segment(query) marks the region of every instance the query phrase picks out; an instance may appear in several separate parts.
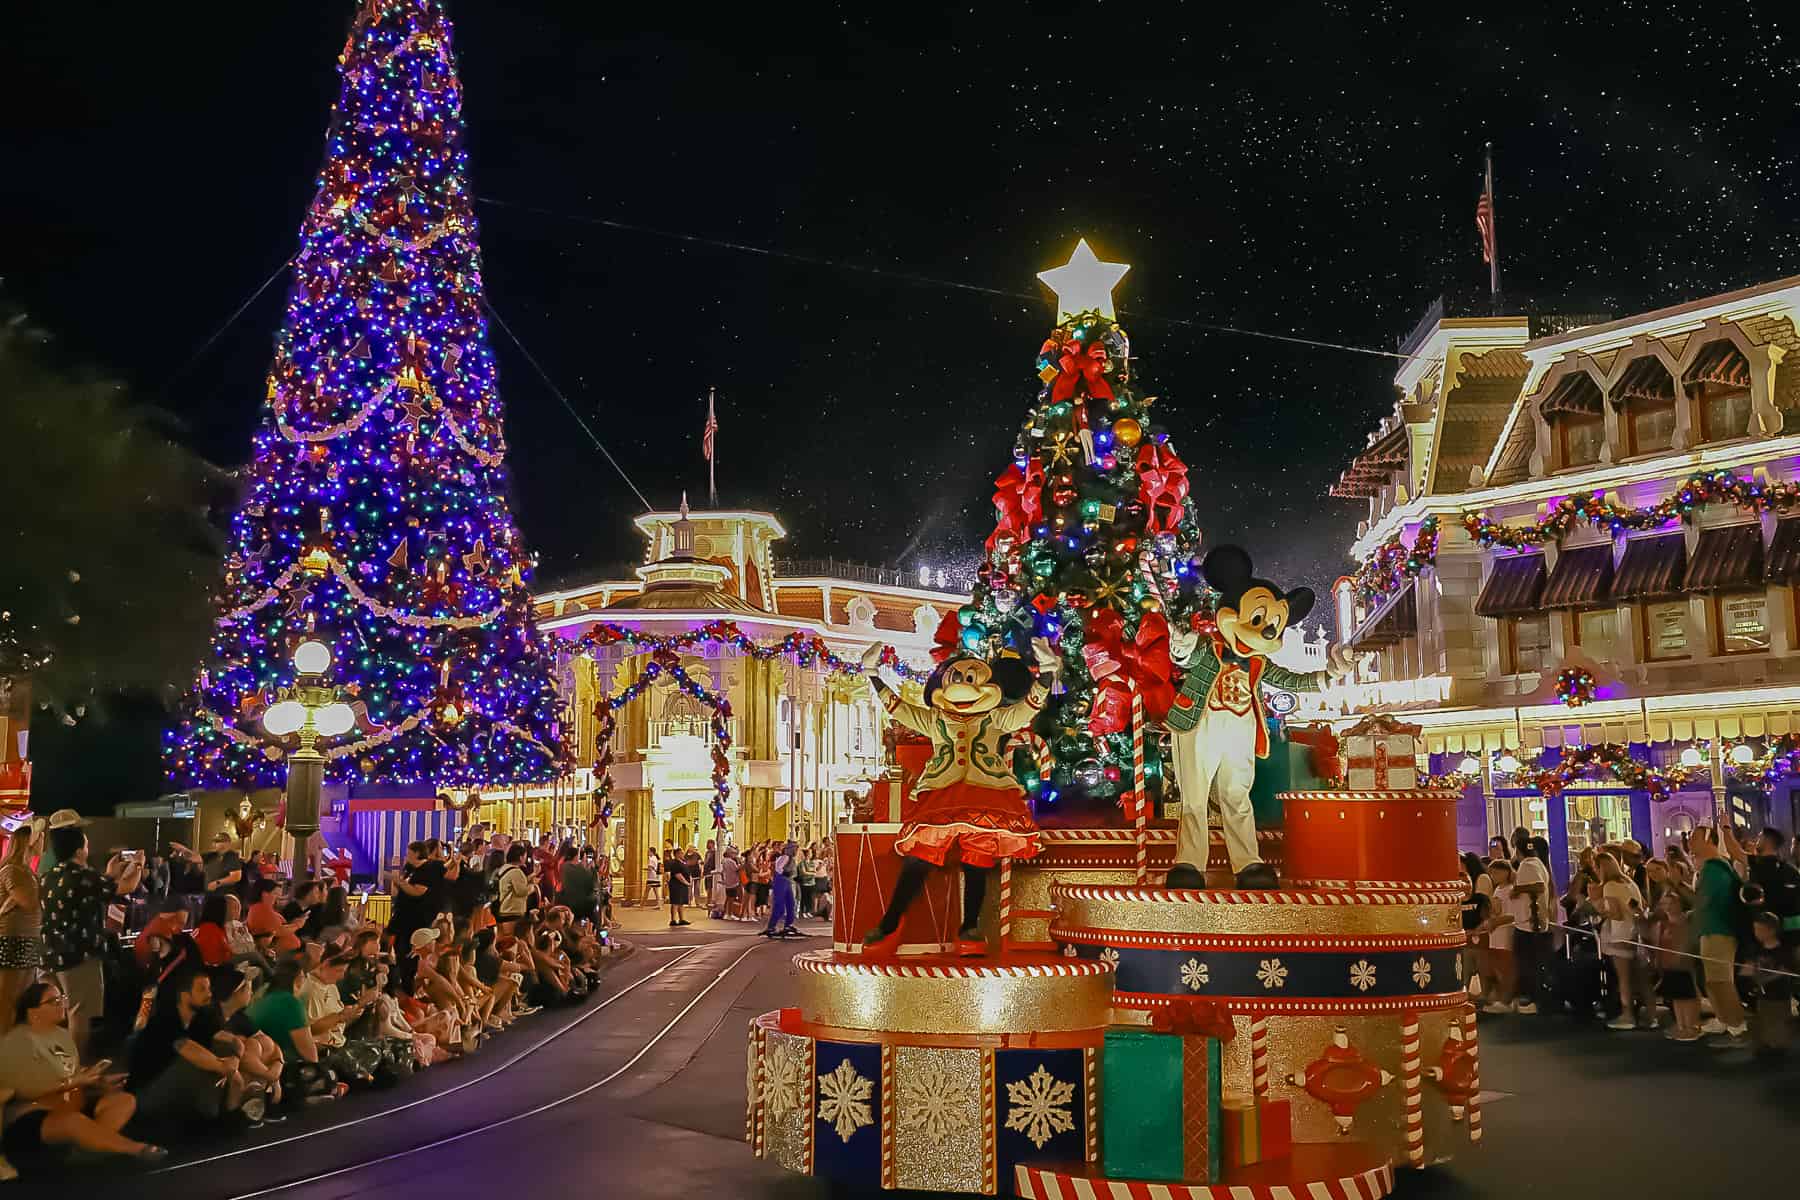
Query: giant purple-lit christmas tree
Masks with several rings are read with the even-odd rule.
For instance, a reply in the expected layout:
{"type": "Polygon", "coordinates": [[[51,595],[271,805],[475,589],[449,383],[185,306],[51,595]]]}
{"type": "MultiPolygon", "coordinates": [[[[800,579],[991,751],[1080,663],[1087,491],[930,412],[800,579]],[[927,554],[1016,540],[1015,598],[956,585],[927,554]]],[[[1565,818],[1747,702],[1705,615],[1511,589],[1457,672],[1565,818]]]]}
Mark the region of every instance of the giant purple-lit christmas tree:
{"type": "Polygon", "coordinates": [[[218,625],[188,718],[166,739],[166,764],[179,787],[270,786],[282,782],[286,748],[265,736],[259,718],[279,687],[294,681],[290,652],[307,635],[329,643],[359,726],[326,746],[328,780],[428,781],[442,787],[545,780],[557,773],[561,756],[550,660],[538,641],[525,580],[531,561],[507,508],[501,404],[482,311],[482,279],[461,122],[462,94],[442,0],[366,0],[340,58],[341,86],[314,201],[303,223],[287,311],[277,342],[244,502],[233,519],[218,625]]]}

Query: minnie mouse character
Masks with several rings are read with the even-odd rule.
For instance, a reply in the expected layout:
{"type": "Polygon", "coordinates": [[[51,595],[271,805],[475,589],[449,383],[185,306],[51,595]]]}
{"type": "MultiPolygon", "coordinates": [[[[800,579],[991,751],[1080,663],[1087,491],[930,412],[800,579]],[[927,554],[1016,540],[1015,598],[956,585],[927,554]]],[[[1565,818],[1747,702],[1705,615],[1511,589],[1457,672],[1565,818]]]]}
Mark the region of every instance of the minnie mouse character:
{"type": "Polygon", "coordinates": [[[1171,657],[1188,672],[1165,721],[1175,733],[1173,747],[1181,807],[1176,862],[1165,882],[1169,888],[1202,888],[1209,847],[1208,801],[1217,786],[1227,851],[1240,888],[1272,888],[1278,884],[1274,869],[1260,859],[1250,798],[1256,759],[1268,756],[1269,746],[1261,689],[1264,685],[1291,691],[1319,691],[1325,683],[1350,671],[1349,657],[1334,646],[1327,671],[1299,674],[1266,661],[1281,648],[1284,629],[1311,612],[1315,594],[1305,586],[1286,591],[1271,581],[1254,577],[1251,557],[1243,548],[1225,544],[1207,554],[1200,567],[1207,584],[1221,593],[1215,612],[1215,630],[1207,639],[1192,630],[1171,634],[1171,657]]]}
{"type": "Polygon", "coordinates": [[[1046,639],[1036,639],[1031,647],[1038,666],[1035,679],[1018,657],[1004,657],[994,663],[962,654],[943,661],[926,681],[923,706],[906,703],[878,672],[882,646],[871,646],[862,659],[863,669],[888,713],[902,725],[932,739],[933,753],[919,780],[916,806],[902,827],[895,851],[907,858],[881,922],[864,938],[864,954],[873,957],[889,957],[898,950],[901,917],[920,893],[931,867],[944,865],[951,848],[957,849],[963,876],[963,921],[955,947],[960,956],[978,957],[986,951],[977,929],[989,871],[1002,858],[1031,858],[1039,851],[1039,833],[1011,767],[1007,744],[1012,734],[1030,725],[1044,705],[1061,659],[1046,639]]]}

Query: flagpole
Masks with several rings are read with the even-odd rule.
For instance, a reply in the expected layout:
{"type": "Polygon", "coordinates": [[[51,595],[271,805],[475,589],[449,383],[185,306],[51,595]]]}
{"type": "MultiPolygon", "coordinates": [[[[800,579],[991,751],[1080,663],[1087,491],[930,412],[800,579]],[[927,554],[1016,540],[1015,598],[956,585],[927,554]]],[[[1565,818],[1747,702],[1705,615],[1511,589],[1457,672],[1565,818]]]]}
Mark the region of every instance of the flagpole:
{"type": "Polygon", "coordinates": [[[1486,191],[1489,198],[1492,232],[1489,239],[1492,249],[1490,260],[1490,299],[1497,309],[1500,286],[1500,275],[1497,234],[1497,202],[1494,197],[1492,143],[1488,142],[1485,147],[1486,169],[1486,191]]]}
{"type": "Polygon", "coordinates": [[[715,402],[715,389],[709,387],[708,425],[713,432],[708,455],[709,473],[709,506],[715,509],[718,507],[718,497],[716,487],[716,429],[715,402]]]}

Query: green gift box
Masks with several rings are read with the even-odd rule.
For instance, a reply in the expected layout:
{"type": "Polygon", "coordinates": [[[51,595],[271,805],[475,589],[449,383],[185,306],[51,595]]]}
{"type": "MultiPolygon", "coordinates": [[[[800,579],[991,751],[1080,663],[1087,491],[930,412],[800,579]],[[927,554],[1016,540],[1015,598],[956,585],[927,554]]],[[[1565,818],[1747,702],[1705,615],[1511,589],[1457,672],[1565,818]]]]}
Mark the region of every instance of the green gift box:
{"type": "Polygon", "coordinates": [[[1185,1035],[1134,1029],[1114,1029],[1104,1035],[1102,1082],[1103,1121],[1102,1166],[1107,1178],[1214,1183],[1219,1177],[1222,1149],[1220,1080],[1222,1044],[1218,1037],[1196,1034],[1185,1035]]]}

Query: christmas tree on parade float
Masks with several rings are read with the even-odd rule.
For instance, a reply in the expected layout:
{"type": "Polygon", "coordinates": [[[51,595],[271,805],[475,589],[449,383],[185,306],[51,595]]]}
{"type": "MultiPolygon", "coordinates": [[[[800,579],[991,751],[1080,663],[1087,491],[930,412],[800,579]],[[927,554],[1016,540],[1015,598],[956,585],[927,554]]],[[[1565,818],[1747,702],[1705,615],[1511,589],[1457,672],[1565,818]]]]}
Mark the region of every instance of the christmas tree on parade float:
{"type": "Polygon", "coordinates": [[[200,673],[187,718],[166,736],[165,764],[176,787],[253,789],[281,784],[293,742],[266,738],[264,718],[279,693],[296,683],[292,654],[303,641],[323,642],[354,725],[329,729],[323,773],[328,782],[420,783],[451,788],[547,780],[560,772],[562,755],[551,661],[533,625],[528,580],[532,560],[507,507],[503,412],[483,311],[483,283],[464,141],[461,86],[442,0],[365,0],[339,59],[341,81],[313,201],[303,220],[285,317],[278,336],[241,505],[233,516],[211,659],[200,673]]]}
{"type": "Polygon", "coordinates": [[[794,958],[795,1005],[756,1017],[749,1029],[747,1137],[759,1158],[848,1186],[1046,1197],[1146,1197],[1152,1184],[1176,1199],[1302,1196],[1370,1200],[1393,1191],[1396,1168],[1442,1161],[1480,1134],[1475,1016],[1464,987],[1454,793],[1416,787],[1416,728],[1376,715],[1344,729],[1281,730],[1264,708],[1264,690],[1309,690],[1331,682],[1266,661],[1313,595],[1257,576],[1249,553],[1227,545],[1201,554],[1184,465],[1133,378],[1135,364],[1110,294],[1128,267],[1102,261],[1082,241],[1068,264],[1040,276],[1058,295],[1058,321],[1037,355],[1040,389],[993,493],[996,523],[971,601],[938,629],[937,667],[924,682],[895,674],[893,652],[874,647],[863,665],[899,739],[905,783],[878,789],[870,810],[837,831],[833,946],[794,958]],[[1252,806],[1253,781],[1282,791],[1252,806]]]}

